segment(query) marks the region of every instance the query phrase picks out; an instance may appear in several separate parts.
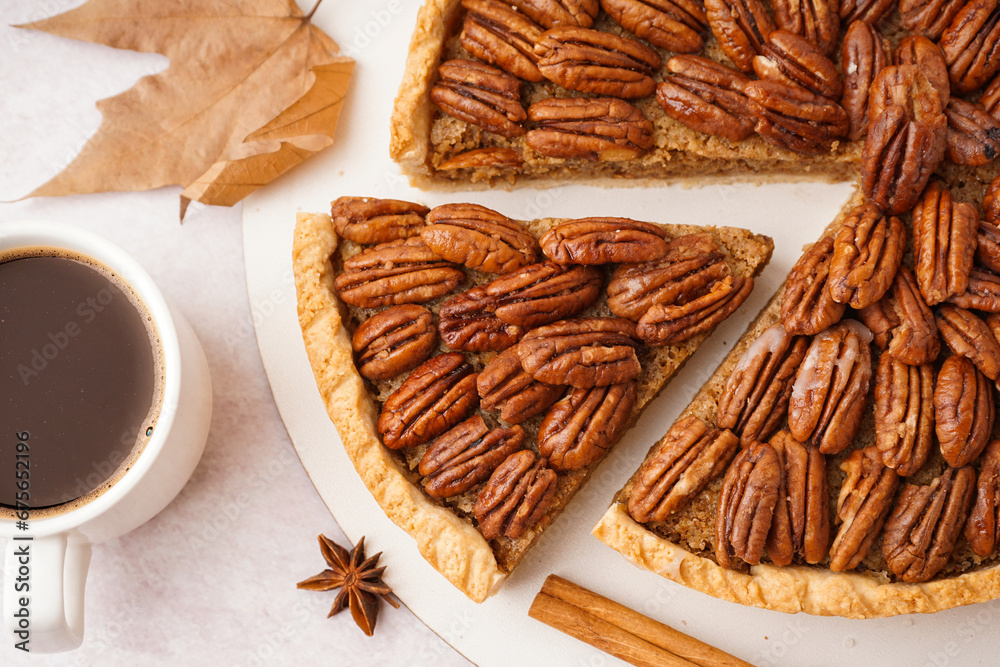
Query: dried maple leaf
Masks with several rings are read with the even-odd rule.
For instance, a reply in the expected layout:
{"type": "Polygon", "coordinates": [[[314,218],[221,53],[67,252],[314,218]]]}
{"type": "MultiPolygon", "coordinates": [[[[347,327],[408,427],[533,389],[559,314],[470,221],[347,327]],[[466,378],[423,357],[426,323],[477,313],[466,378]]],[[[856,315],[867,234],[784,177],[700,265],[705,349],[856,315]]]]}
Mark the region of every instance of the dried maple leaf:
{"type": "Polygon", "coordinates": [[[125,93],[97,102],[104,121],[71,165],[27,196],[47,196],[109,191],[142,190],[177,184],[184,186],[181,213],[190,199],[210,204],[231,205],[333,142],[334,129],[353,69],[353,60],[338,55],[339,46],[310,22],[312,12],[305,16],[292,0],[90,0],[81,7],[41,21],[20,26],[119,48],[164,54],[171,60],[167,71],[145,77],[125,93]]]}

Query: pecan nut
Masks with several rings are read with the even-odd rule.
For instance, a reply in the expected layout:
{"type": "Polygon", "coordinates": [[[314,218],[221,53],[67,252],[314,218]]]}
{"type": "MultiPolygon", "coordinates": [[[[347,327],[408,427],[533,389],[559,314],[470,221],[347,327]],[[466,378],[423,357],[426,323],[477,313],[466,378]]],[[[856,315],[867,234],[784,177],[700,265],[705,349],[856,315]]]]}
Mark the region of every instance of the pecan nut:
{"type": "Polygon", "coordinates": [[[613,98],[549,98],[532,104],[528,110],[528,119],[537,123],[538,128],[527,132],[526,141],[529,147],[544,157],[601,161],[626,161],[635,159],[646,153],[653,146],[653,125],[638,108],[621,99],[613,98]]]}
{"type": "Polygon", "coordinates": [[[942,337],[954,354],[970,359],[980,371],[990,379],[996,381],[1000,375],[1000,345],[986,322],[968,310],[949,304],[941,304],[936,313],[936,321],[942,337]]]}
{"type": "Polygon", "coordinates": [[[771,5],[774,15],[774,22],[778,28],[801,36],[814,45],[824,54],[828,56],[834,52],[839,38],[840,19],[838,12],[838,2],[834,0],[772,0],[771,5]]]}
{"type": "Polygon", "coordinates": [[[699,417],[689,416],[677,420],[666,434],[656,445],[637,472],[628,502],[628,513],[639,523],[661,522],[683,507],[710,482],[724,472],[738,449],[738,440],[730,430],[709,429],[699,417]]]}
{"type": "Polygon", "coordinates": [[[937,436],[943,457],[950,466],[957,468],[966,465],[975,460],[987,445],[992,431],[994,418],[993,392],[990,384],[970,360],[959,356],[950,356],[943,364],[939,372],[933,396],[937,436]]]}
{"type": "Polygon", "coordinates": [[[372,380],[385,380],[410,370],[422,363],[430,356],[437,344],[437,336],[433,323],[433,315],[424,307],[410,304],[391,307],[372,316],[357,327],[352,338],[352,344],[358,370],[361,375],[372,380]]]}
{"type": "Polygon", "coordinates": [[[963,293],[967,288],[976,248],[978,224],[978,214],[974,205],[964,202],[955,202],[949,189],[934,181],[929,185],[913,211],[913,226],[915,253],[915,274],[922,295],[928,305],[935,305],[952,296],[963,293]]]}
{"type": "Polygon", "coordinates": [[[534,52],[534,47],[541,35],[542,28],[524,15],[511,8],[510,3],[494,0],[463,0],[462,4],[467,10],[460,37],[462,47],[478,58],[498,67],[524,80],[540,83],[544,78],[537,67],[537,57],[534,52]]]}
{"type": "Polygon", "coordinates": [[[603,458],[625,430],[632,416],[632,411],[636,398],[636,382],[631,382],[591,388],[575,388],[550,408],[538,428],[538,448],[540,455],[546,458],[549,466],[558,471],[578,470],[603,458]]]}
{"type": "Polygon", "coordinates": [[[496,211],[476,204],[446,204],[433,208],[426,217],[427,224],[421,232],[422,239],[435,253],[448,260],[486,273],[508,273],[523,266],[537,262],[539,257],[538,247],[534,237],[519,223],[496,211]]]}
{"type": "Polygon", "coordinates": [[[756,119],[755,131],[766,140],[779,147],[802,153],[813,154],[825,154],[832,150],[836,143],[847,136],[849,125],[847,114],[837,103],[797,86],[790,86],[780,81],[760,80],[749,83],[743,91],[752,102],[751,108],[756,119]]]}
{"type": "Polygon", "coordinates": [[[941,108],[946,109],[950,100],[950,83],[947,66],[944,55],[939,47],[927,37],[920,35],[910,35],[898,43],[895,52],[895,64],[900,65],[912,65],[917,67],[927,78],[938,93],[941,108]]]}
{"type": "Polygon", "coordinates": [[[518,152],[510,148],[486,147],[463,152],[448,159],[437,166],[437,170],[444,171],[463,169],[488,168],[501,169],[521,166],[523,161],[518,152]]]}
{"type": "Polygon", "coordinates": [[[833,300],[828,287],[829,276],[835,240],[829,236],[825,236],[806,250],[790,271],[785,285],[780,312],[781,321],[788,333],[795,335],[812,335],[818,333],[839,321],[846,310],[846,305],[833,300]]]}
{"type": "Polygon", "coordinates": [[[694,53],[700,51],[704,43],[701,33],[708,28],[708,19],[703,6],[694,0],[601,0],[601,6],[607,14],[624,28],[654,45],[676,53],[694,53]]]}
{"type": "Polygon", "coordinates": [[[639,344],[635,336],[635,324],[620,318],[604,318],[594,317],[560,321],[530,330],[518,344],[517,349],[523,368],[537,380],[549,384],[584,388],[624,383],[637,378],[641,370],[636,350],[639,344]]]}
{"type": "Polygon", "coordinates": [[[939,44],[947,62],[953,91],[962,96],[986,84],[1000,69],[1000,3],[996,0],[969,0],[956,14],[948,28],[942,33],[939,44]]]}
{"type": "Polygon", "coordinates": [[[564,25],[569,26],[591,27],[600,10],[599,0],[509,0],[509,4],[515,7],[536,22],[547,28],[564,25]]]}
{"type": "Polygon", "coordinates": [[[920,294],[914,277],[907,267],[900,266],[891,291],[883,299],[859,312],[860,318],[873,333],[876,344],[893,357],[909,365],[918,365],[933,362],[940,352],[940,339],[934,316],[920,294]]]}
{"type": "Polygon", "coordinates": [[[663,304],[655,304],[642,316],[636,326],[636,332],[639,338],[651,346],[675,345],[689,339],[694,336],[707,333],[739,308],[752,291],[754,283],[753,276],[729,276],[714,283],[706,293],[681,305],[663,304]]]}
{"type": "Polygon", "coordinates": [[[876,445],[885,465],[895,470],[902,476],[910,476],[920,470],[929,455],[934,435],[934,373],[930,364],[915,366],[907,365],[885,353],[879,360],[875,388],[875,435],[876,445]]]}
{"type": "Polygon", "coordinates": [[[523,123],[527,116],[520,100],[522,82],[516,77],[478,61],[455,59],[443,63],[438,67],[439,79],[430,91],[430,98],[445,114],[508,138],[512,138],[526,133],[523,123]]]}
{"type": "Polygon", "coordinates": [[[432,300],[448,293],[465,279],[462,271],[436,254],[419,238],[408,238],[377,245],[344,261],[342,273],[335,278],[334,285],[339,296],[347,304],[363,308],[369,308],[408,303],[420,303],[432,300]]]}
{"type": "Polygon", "coordinates": [[[740,436],[740,444],[745,447],[756,441],[766,441],[778,428],[785,419],[794,377],[805,356],[809,343],[808,338],[789,335],[778,322],[765,330],[747,349],[734,368],[718,401],[716,423],[719,427],[730,429],[740,436]]]}
{"type": "Polygon", "coordinates": [[[835,236],[828,283],[831,297],[839,303],[846,303],[856,309],[862,309],[881,299],[891,286],[902,260],[905,244],[905,227],[896,216],[883,217],[876,206],[870,202],[860,205],[849,212],[835,236]]]}
{"type": "Polygon", "coordinates": [[[496,539],[502,536],[511,539],[517,539],[543,518],[551,505],[556,493],[558,481],[557,474],[545,465],[544,459],[537,458],[532,450],[522,450],[509,456],[494,470],[487,483],[477,497],[473,510],[483,536],[487,539],[496,539]]]}
{"type": "Polygon", "coordinates": [[[428,207],[407,201],[361,197],[341,197],[331,203],[331,219],[336,233],[342,238],[361,244],[378,244],[420,235],[420,229],[424,224],[424,216],[430,211],[428,207]]]}
{"type": "Polygon", "coordinates": [[[899,0],[899,8],[901,16],[901,24],[908,30],[919,33],[933,40],[937,40],[967,0],[899,0]]]}
{"type": "Polygon", "coordinates": [[[947,301],[963,308],[977,310],[992,313],[1000,313],[1000,277],[993,273],[974,268],[970,272],[968,285],[964,293],[950,297],[947,301]]]}
{"type": "MultiPolygon", "coordinates": [[[[1000,222],[1000,175],[998,175],[987,188],[982,204],[984,221],[991,224],[995,228],[1000,222]]],[[[994,243],[999,243],[995,240],[994,243]]]]}
{"type": "Polygon", "coordinates": [[[487,293],[495,302],[495,315],[504,322],[530,329],[574,316],[592,305],[600,296],[603,280],[599,271],[593,267],[576,265],[562,266],[549,262],[530,265],[496,279],[484,287],[487,293]]]}
{"type": "Polygon", "coordinates": [[[651,261],[662,258],[667,252],[666,232],[660,225],[623,218],[592,217],[567,221],[556,226],[544,234],[539,241],[543,253],[554,262],[564,265],[569,264],[596,265],[608,263],[633,263],[651,261]]]}
{"type": "Polygon", "coordinates": [[[768,79],[794,86],[799,86],[815,94],[832,99],[840,98],[843,88],[841,77],[834,63],[824,54],[822,50],[800,35],[780,29],[771,33],[766,44],[762,48],[762,53],[754,57],[752,64],[754,70],[761,79],[768,79]]]}
{"type": "Polygon", "coordinates": [[[840,525],[830,550],[830,569],[835,572],[842,572],[856,568],[866,556],[873,542],[880,532],[887,516],[892,509],[893,498],[900,479],[896,471],[885,466],[876,447],[871,446],[853,451],[839,466],[847,474],[838,495],[837,514],[840,525]]]}
{"type": "Polygon", "coordinates": [[[836,454],[850,445],[858,429],[867,404],[869,385],[872,372],[870,344],[873,335],[864,325],[854,320],[845,320],[815,336],[795,379],[789,404],[788,428],[797,440],[817,446],[823,454],[836,454]]]}
{"type": "Polygon", "coordinates": [[[494,469],[510,455],[520,450],[525,436],[522,427],[488,429],[482,416],[476,415],[459,424],[440,436],[431,443],[420,460],[418,470],[426,478],[424,489],[431,497],[446,498],[467,492],[489,478],[494,469]]]}
{"type": "Polygon", "coordinates": [[[850,23],[857,20],[862,20],[870,24],[875,25],[895,8],[897,0],[844,0],[839,7],[839,14],[843,23],[850,23]]]}
{"type": "Polygon", "coordinates": [[[715,557],[721,566],[729,568],[736,567],[737,558],[751,565],[758,565],[763,555],[771,525],[775,506],[777,502],[782,473],[777,453],[772,445],[759,442],[739,451],[725,474],[720,495],[715,534],[715,557]]]}
{"type": "Polygon", "coordinates": [[[994,117],[1000,117],[1000,75],[999,73],[985,89],[977,101],[994,117]]]}
{"type": "Polygon", "coordinates": [[[843,92],[840,103],[848,115],[850,126],[848,137],[851,141],[858,141],[867,133],[870,122],[868,110],[869,94],[872,83],[878,75],[889,63],[888,50],[882,33],[865,21],[853,21],[846,31],[842,46],[842,59],[844,75],[843,92]]]}
{"type": "Polygon", "coordinates": [[[769,442],[776,451],[783,474],[766,547],[768,556],[775,565],[783,566],[790,564],[796,555],[809,564],[819,563],[826,557],[830,542],[829,497],[825,457],[820,452],[797,441],[786,431],[780,431],[769,442]]]}
{"type": "MultiPolygon", "coordinates": [[[[984,219],[980,221],[977,238],[975,260],[985,268],[995,273],[1000,273],[1000,228],[985,219],[986,216],[991,214],[990,205],[992,201],[984,200],[983,209],[984,219]]],[[[972,275],[970,271],[970,280],[972,275]]]]}
{"type": "Polygon", "coordinates": [[[1000,485],[1000,440],[994,440],[988,446],[984,453],[977,481],[977,491],[970,515],[965,527],[965,536],[973,552],[982,559],[992,555],[1000,538],[1000,485]]]}
{"type": "Polygon", "coordinates": [[[383,437],[384,444],[391,449],[399,449],[429,442],[465,419],[477,407],[476,374],[460,353],[452,352],[433,357],[416,368],[406,379],[384,402],[377,424],[377,430],[383,437]]]}
{"type": "Polygon", "coordinates": [[[734,142],[742,140],[753,134],[755,123],[748,99],[741,91],[750,80],[739,71],[695,54],[671,57],[667,62],[668,76],[657,85],[656,100],[667,115],[693,130],[724,138],[734,142]]]}
{"type": "Polygon", "coordinates": [[[661,66],[661,59],[655,50],[637,41],[609,33],[573,26],[563,26],[549,29],[542,34],[535,47],[539,70],[544,77],[570,90],[624,98],[639,98],[651,95],[656,87],[652,76],[661,66]]]}
{"type": "Polygon", "coordinates": [[[495,316],[496,299],[487,294],[485,286],[477,286],[465,292],[450,297],[440,305],[438,327],[441,338],[450,349],[472,352],[497,351],[506,349],[518,342],[525,332],[523,327],[502,321],[495,316]]]}
{"type": "Polygon", "coordinates": [[[982,105],[953,98],[944,112],[948,120],[947,139],[947,158],[957,164],[975,166],[985,166],[1000,154],[1000,121],[988,113],[982,105]]]}
{"type": "Polygon", "coordinates": [[[904,486],[894,509],[885,524],[883,540],[883,555],[890,571],[907,583],[927,582],[947,564],[968,516],[975,487],[976,475],[971,465],[957,469],[950,468],[928,486],[908,484],[904,486]]]}
{"type": "Polygon", "coordinates": [[[775,27],[761,0],[706,0],[705,4],[709,25],[722,50],[738,68],[746,72],[752,71],[752,60],[761,50],[768,37],[775,27]]]}
{"type": "Polygon", "coordinates": [[[565,387],[546,384],[536,380],[523,369],[516,349],[510,348],[495,357],[484,367],[477,380],[477,385],[482,410],[499,410],[501,419],[508,423],[519,424],[538,414],[542,413],[562,397],[565,387]]]}

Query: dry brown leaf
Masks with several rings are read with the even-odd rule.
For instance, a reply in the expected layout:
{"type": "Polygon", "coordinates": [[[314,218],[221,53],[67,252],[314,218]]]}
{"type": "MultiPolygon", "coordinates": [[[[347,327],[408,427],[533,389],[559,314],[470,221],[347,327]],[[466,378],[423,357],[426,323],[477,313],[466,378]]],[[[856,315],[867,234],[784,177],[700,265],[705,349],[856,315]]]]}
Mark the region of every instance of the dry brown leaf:
{"type": "Polygon", "coordinates": [[[183,186],[182,211],[190,199],[209,204],[231,205],[331,143],[354,61],[338,55],[339,47],[289,0],[91,0],[77,9],[23,27],[119,48],[161,53],[171,60],[167,71],[145,77],[125,93],[96,103],[103,116],[101,127],[69,166],[27,196],[50,196],[108,191],[143,190],[178,184],[183,186]]]}

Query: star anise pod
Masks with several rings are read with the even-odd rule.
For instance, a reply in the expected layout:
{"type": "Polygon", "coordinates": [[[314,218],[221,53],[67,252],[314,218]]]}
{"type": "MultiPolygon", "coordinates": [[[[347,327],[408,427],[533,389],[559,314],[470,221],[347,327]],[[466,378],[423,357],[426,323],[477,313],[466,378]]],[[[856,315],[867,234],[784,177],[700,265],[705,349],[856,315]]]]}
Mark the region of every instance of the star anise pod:
{"type": "Polygon", "coordinates": [[[382,552],[365,559],[364,536],[350,552],[323,535],[319,535],[320,550],[330,568],[297,584],[297,588],[317,591],[340,590],[328,616],[333,616],[349,606],[353,617],[358,626],[369,636],[373,635],[379,608],[379,596],[396,609],[400,603],[393,598],[391,589],[381,579],[386,566],[376,567],[382,552]]]}

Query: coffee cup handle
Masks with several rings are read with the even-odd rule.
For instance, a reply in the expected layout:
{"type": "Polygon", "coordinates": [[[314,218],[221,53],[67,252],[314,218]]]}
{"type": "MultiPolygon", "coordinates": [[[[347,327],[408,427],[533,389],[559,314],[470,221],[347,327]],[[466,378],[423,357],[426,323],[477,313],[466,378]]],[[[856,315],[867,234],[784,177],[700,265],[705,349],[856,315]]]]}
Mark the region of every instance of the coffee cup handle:
{"type": "Polygon", "coordinates": [[[85,584],[91,556],[90,542],[69,540],[66,533],[32,539],[12,539],[7,542],[4,567],[3,616],[8,632],[13,638],[15,648],[23,648],[35,653],[50,653],[71,650],[79,647],[83,640],[85,584]]]}

